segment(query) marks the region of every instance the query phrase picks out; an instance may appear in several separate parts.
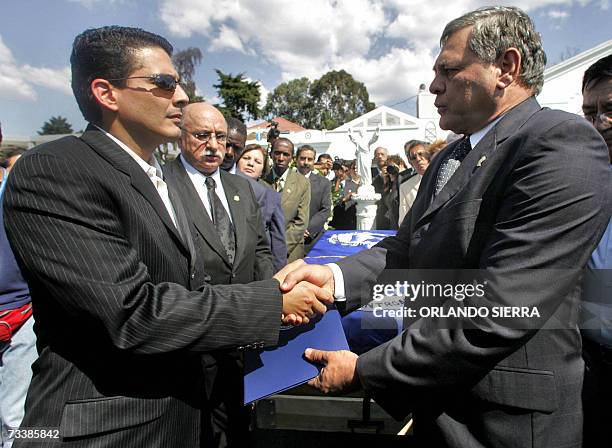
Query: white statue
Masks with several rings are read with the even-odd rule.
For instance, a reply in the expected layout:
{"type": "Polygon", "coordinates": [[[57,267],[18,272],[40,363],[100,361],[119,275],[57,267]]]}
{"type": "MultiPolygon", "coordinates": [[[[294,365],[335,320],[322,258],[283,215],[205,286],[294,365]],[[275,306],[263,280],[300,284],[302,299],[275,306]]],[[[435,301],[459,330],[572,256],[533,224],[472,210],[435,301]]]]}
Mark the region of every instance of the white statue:
{"type": "Polygon", "coordinates": [[[378,139],[380,128],[381,127],[377,126],[371,138],[366,143],[366,138],[361,131],[357,131],[358,137],[356,137],[356,133],[350,128],[348,130],[348,136],[352,143],[356,146],[355,157],[356,157],[357,171],[361,180],[361,186],[371,186],[372,182],[371,167],[373,156],[373,152],[371,151],[371,147],[378,139]]]}

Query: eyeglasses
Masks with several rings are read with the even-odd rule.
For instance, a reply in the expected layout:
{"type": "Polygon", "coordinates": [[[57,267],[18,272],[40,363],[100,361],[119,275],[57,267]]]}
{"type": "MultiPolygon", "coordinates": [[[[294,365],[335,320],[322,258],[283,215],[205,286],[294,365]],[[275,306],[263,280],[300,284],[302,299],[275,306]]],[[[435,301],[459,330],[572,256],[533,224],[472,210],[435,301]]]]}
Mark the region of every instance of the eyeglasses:
{"type": "Polygon", "coordinates": [[[607,111],[609,112],[605,112],[597,114],[588,114],[584,116],[591,124],[595,126],[599,122],[605,126],[612,126],[612,111],[607,111]]]}
{"type": "Polygon", "coordinates": [[[122,78],[107,79],[107,81],[121,81],[131,79],[147,79],[151,82],[157,87],[163,90],[171,92],[175,91],[177,86],[182,82],[173,75],[169,74],[154,74],[149,76],[138,76],[122,78]]]}
{"type": "Polygon", "coordinates": [[[212,133],[207,131],[203,131],[191,132],[183,128],[184,131],[190,134],[195,138],[203,143],[208,143],[213,136],[214,136],[217,143],[226,144],[227,140],[227,134],[222,134],[212,133]]]}

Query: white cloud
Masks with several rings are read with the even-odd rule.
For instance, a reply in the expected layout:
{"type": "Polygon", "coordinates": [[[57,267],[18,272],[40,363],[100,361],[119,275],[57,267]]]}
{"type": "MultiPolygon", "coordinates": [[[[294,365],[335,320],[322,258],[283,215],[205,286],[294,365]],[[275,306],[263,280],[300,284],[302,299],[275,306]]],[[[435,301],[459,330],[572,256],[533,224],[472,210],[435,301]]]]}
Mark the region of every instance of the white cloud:
{"type": "Polygon", "coordinates": [[[38,98],[34,86],[39,86],[60,91],[67,94],[71,94],[70,83],[70,69],[67,67],[60,69],[54,69],[43,67],[35,67],[28,65],[19,65],[15,60],[10,49],[4,43],[0,35],[0,98],[16,98],[34,101],[38,98]]]}
{"type": "Polygon", "coordinates": [[[548,10],[547,16],[552,19],[561,20],[565,19],[570,16],[568,15],[570,14],[566,11],[565,11],[553,9],[549,11],[548,10]]]}
{"type": "Polygon", "coordinates": [[[80,4],[85,7],[89,9],[92,9],[94,5],[104,2],[105,4],[124,3],[128,0],[68,0],[71,2],[80,4]]]}
{"type": "Polygon", "coordinates": [[[247,53],[241,40],[239,34],[235,31],[224,25],[222,25],[218,36],[211,42],[210,51],[234,50],[243,53],[247,53]]]}
{"type": "MultiPolygon", "coordinates": [[[[160,0],[160,17],[172,35],[183,38],[199,35],[209,39],[208,51],[235,51],[259,56],[263,60],[280,68],[282,81],[304,76],[314,79],[333,69],[344,69],[366,85],[372,100],[378,104],[394,102],[414,95],[421,83],[428,84],[432,78],[431,68],[438,51],[439,38],[446,23],[470,10],[491,4],[488,0],[346,0],[270,0],[248,1],[226,0],[160,0]]],[[[604,10],[610,0],[500,0],[497,4],[514,5],[527,11],[544,10],[554,21],[566,18],[563,7],[568,7],[577,2],[598,4],[604,10]]]]}

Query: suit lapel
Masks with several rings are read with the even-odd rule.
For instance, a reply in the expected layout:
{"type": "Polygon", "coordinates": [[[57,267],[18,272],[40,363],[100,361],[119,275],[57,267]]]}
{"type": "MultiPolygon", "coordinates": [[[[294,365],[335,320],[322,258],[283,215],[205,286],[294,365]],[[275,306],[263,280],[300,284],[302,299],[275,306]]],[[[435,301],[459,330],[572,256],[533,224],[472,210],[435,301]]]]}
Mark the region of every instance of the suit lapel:
{"type": "Polygon", "coordinates": [[[248,214],[245,208],[246,204],[246,196],[238,188],[234,180],[233,175],[221,171],[221,179],[232,218],[235,231],[236,243],[236,251],[234,261],[235,266],[242,258],[246,244],[246,239],[250,237],[247,228],[247,222],[248,214]]]}
{"type": "Polygon", "coordinates": [[[421,188],[425,188],[424,193],[426,193],[418,205],[420,207],[419,212],[425,207],[424,214],[418,219],[415,229],[425,222],[460,191],[464,189],[474,174],[485,165],[487,160],[494,156],[496,148],[519,128],[535,113],[541,108],[535,99],[530,98],[509,111],[479,142],[468,154],[441,192],[427,205],[428,199],[432,197],[438,173],[442,162],[445,158],[460,141],[455,142],[447,147],[435,160],[435,165],[429,167],[428,171],[433,168],[431,175],[427,177],[426,185],[421,184],[421,188]]]}
{"type": "Polygon", "coordinates": [[[178,190],[181,194],[181,199],[188,211],[188,216],[191,216],[194,226],[201,236],[225,262],[229,266],[229,259],[212,221],[211,220],[191,180],[179,158],[167,165],[169,174],[175,176],[177,186],[178,190]]]}
{"type": "Polygon", "coordinates": [[[287,202],[291,201],[293,199],[293,195],[296,188],[295,185],[297,180],[294,171],[288,168],[290,170],[287,176],[282,192],[281,202],[281,206],[286,209],[287,202]]]}
{"type": "Polygon", "coordinates": [[[113,141],[92,125],[89,125],[81,138],[86,143],[97,153],[106,160],[116,169],[130,176],[131,184],[149,203],[158,215],[166,227],[186,251],[189,249],[183,241],[166,208],[159,194],[151,181],[143,170],[131,156],[113,141]]]}

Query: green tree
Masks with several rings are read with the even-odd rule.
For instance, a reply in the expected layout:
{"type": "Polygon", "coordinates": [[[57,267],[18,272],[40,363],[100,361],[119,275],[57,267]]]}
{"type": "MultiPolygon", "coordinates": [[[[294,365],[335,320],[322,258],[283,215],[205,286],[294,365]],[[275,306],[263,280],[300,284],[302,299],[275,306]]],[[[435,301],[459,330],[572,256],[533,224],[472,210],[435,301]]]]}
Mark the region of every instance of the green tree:
{"type": "Polygon", "coordinates": [[[306,128],[311,128],[315,126],[317,115],[314,103],[310,95],[311,82],[307,77],[300,78],[279,84],[269,95],[264,110],[264,114],[271,116],[280,116],[296,123],[306,128]]]}
{"type": "Polygon", "coordinates": [[[325,74],[319,79],[314,81],[310,88],[310,93],[317,115],[315,122],[313,127],[324,129],[333,129],[374,109],[376,104],[369,101],[369,95],[367,89],[363,83],[356,81],[347,71],[342,70],[338,71],[331,71],[325,74]]]}
{"type": "Polygon", "coordinates": [[[67,119],[61,116],[52,117],[47,121],[45,121],[41,129],[38,133],[40,135],[65,134],[69,134],[73,133],[73,130],[67,119]]]}
{"type": "Polygon", "coordinates": [[[242,72],[235,76],[231,74],[225,74],[219,70],[215,69],[219,79],[219,83],[212,86],[218,90],[218,95],[223,101],[223,105],[214,104],[226,117],[234,117],[246,122],[250,119],[257,119],[262,115],[258,105],[260,98],[259,82],[255,81],[248,81],[242,72]]]}
{"type": "Polygon", "coordinates": [[[173,61],[181,79],[183,87],[191,102],[198,102],[203,100],[203,98],[196,94],[196,85],[193,79],[195,72],[195,67],[201,63],[202,57],[202,53],[199,48],[194,47],[190,47],[174,54],[173,61]]]}

